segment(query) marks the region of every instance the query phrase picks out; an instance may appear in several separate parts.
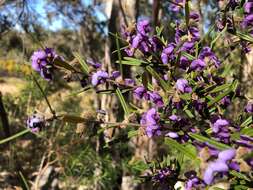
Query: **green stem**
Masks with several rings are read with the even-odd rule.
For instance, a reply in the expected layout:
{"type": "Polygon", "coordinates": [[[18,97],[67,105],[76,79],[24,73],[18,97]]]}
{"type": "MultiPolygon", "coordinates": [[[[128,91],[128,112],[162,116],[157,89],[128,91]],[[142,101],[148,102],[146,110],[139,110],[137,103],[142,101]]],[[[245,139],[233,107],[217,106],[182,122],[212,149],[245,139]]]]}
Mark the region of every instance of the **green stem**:
{"type": "Polygon", "coordinates": [[[4,139],[0,141],[0,145],[12,140],[21,136],[31,131],[29,130],[31,129],[26,129],[14,135],[4,139]]]}
{"type": "Polygon", "coordinates": [[[55,116],[55,112],[51,106],[48,99],[41,86],[33,74],[32,73],[32,77],[38,87],[42,94],[44,98],[45,99],[48,106],[50,110],[53,115],[54,116],[55,116]]]}

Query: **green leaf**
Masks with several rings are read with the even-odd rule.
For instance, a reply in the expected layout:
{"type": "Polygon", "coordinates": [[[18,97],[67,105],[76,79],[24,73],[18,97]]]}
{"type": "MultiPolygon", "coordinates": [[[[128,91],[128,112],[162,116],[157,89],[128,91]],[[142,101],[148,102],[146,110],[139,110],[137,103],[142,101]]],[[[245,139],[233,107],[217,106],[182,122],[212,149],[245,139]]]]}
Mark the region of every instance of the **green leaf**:
{"type": "Polygon", "coordinates": [[[184,110],[188,117],[190,118],[194,118],[195,117],[190,110],[186,109],[187,110],[184,110]]]}
{"type": "Polygon", "coordinates": [[[246,127],[242,129],[241,132],[242,135],[245,135],[253,137],[253,128],[250,127],[246,128],[246,127]]]}
{"type": "Polygon", "coordinates": [[[17,133],[14,135],[9,137],[2,140],[0,140],[0,145],[15,139],[31,131],[29,130],[31,129],[26,129],[22,131],[17,133]]]}
{"type": "Polygon", "coordinates": [[[182,99],[188,101],[186,100],[191,100],[191,98],[192,98],[190,93],[184,93],[186,94],[181,94],[178,96],[182,99]]]}
{"type": "Polygon", "coordinates": [[[24,184],[26,190],[29,190],[30,189],[28,185],[27,181],[21,171],[18,172],[24,184]]]}
{"type": "Polygon", "coordinates": [[[67,69],[65,70],[76,71],[76,69],[65,61],[57,57],[57,58],[54,59],[53,64],[60,67],[67,69]]]}
{"type": "Polygon", "coordinates": [[[76,59],[77,59],[81,66],[82,71],[87,74],[89,73],[89,67],[85,61],[82,57],[81,55],[76,52],[73,53],[73,54],[76,59]]]}
{"type": "Polygon", "coordinates": [[[245,175],[241,173],[234,170],[233,170],[229,172],[230,174],[240,179],[242,179],[250,182],[252,180],[250,179],[245,175]]]}
{"type": "Polygon", "coordinates": [[[238,84],[238,81],[236,80],[230,85],[229,89],[224,92],[220,94],[216,97],[210,101],[208,103],[208,107],[210,107],[221,100],[223,98],[228,95],[232,92],[235,92],[237,88],[238,84]]]}
{"type": "Polygon", "coordinates": [[[249,42],[253,43],[253,37],[250,36],[250,35],[242,33],[237,31],[236,34],[238,37],[249,42]]]}
{"type": "Polygon", "coordinates": [[[172,138],[165,138],[165,144],[167,144],[169,146],[174,148],[180,152],[181,152],[186,156],[191,159],[194,160],[197,158],[196,154],[189,149],[184,146],[185,145],[180,144],[176,141],[171,139],[172,138]]]}
{"type": "Polygon", "coordinates": [[[152,67],[148,66],[147,65],[146,70],[161,84],[161,86],[165,92],[169,91],[170,90],[170,86],[166,81],[161,78],[161,77],[152,67]]]}
{"type": "Polygon", "coordinates": [[[223,30],[220,32],[218,34],[214,40],[212,40],[211,45],[211,49],[213,49],[214,45],[219,38],[226,32],[227,28],[227,24],[226,24],[223,30]]]}
{"type": "Polygon", "coordinates": [[[139,130],[131,130],[133,131],[129,131],[128,134],[128,138],[131,138],[138,135],[139,134],[139,130]]]}
{"type": "Polygon", "coordinates": [[[159,27],[157,26],[156,25],[156,30],[157,36],[160,36],[164,28],[164,26],[159,27]]]}
{"type": "Polygon", "coordinates": [[[187,58],[191,61],[195,60],[196,58],[188,53],[186,52],[181,52],[181,55],[187,58]]]}
{"type": "Polygon", "coordinates": [[[208,103],[208,107],[210,107],[221,100],[223,98],[231,93],[233,91],[230,89],[226,91],[225,92],[220,94],[216,97],[210,101],[208,103]]]}
{"type": "Polygon", "coordinates": [[[116,93],[119,99],[125,113],[125,115],[129,115],[130,113],[129,107],[128,106],[119,88],[117,88],[116,91],[116,93]]]}
{"type": "MultiPolygon", "coordinates": [[[[121,65],[122,64],[134,66],[140,66],[144,64],[148,64],[149,63],[142,60],[137,59],[130,57],[124,57],[124,60],[121,61],[121,65]]],[[[120,63],[119,61],[116,61],[116,63],[120,63]]]]}
{"type": "Polygon", "coordinates": [[[211,188],[214,190],[225,190],[223,188],[215,187],[211,188]]]}
{"type": "Polygon", "coordinates": [[[232,85],[230,84],[225,84],[218,86],[214,88],[214,89],[209,92],[211,93],[216,93],[227,89],[232,85]]]}
{"type": "Polygon", "coordinates": [[[209,137],[205,137],[201,135],[193,133],[190,133],[189,135],[196,140],[201,142],[205,142],[209,143],[209,144],[214,146],[219,149],[222,150],[230,149],[231,147],[227,145],[216,141],[217,140],[212,139],[209,137]]]}
{"type": "Polygon", "coordinates": [[[250,116],[239,126],[242,127],[246,127],[251,124],[253,120],[252,121],[252,116],[250,116]]]}
{"type": "Polygon", "coordinates": [[[117,49],[118,59],[120,66],[120,72],[123,78],[123,73],[122,58],[120,48],[120,44],[118,36],[118,33],[116,33],[116,45],[117,49]]]}
{"type": "Polygon", "coordinates": [[[143,171],[148,169],[150,167],[148,165],[141,160],[137,160],[137,161],[132,162],[134,163],[129,163],[129,164],[131,167],[131,169],[141,172],[143,172],[143,171]]]}

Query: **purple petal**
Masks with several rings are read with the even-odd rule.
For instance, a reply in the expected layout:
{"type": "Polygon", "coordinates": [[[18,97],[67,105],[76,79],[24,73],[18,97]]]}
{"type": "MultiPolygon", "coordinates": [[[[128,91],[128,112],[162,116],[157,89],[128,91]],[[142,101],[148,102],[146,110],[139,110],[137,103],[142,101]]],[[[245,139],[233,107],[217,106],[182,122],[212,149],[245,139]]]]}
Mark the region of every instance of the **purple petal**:
{"type": "Polygon", "coordinates": [[[236,150],[234,149],[227,149],[229,150],[225,150],[219,153],[218,158],[218,159],[223,161],[226,162],[234,158],[236,154],[236,150]]]}

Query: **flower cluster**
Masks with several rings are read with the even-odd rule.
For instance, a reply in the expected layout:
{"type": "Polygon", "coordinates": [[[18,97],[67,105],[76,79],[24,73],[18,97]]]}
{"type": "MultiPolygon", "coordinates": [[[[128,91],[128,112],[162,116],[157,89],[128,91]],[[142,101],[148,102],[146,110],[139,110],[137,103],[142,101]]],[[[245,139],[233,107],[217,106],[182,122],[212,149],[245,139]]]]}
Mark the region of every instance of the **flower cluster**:
{"type": "Polygon", "coordinates": [[[39,132],[45,125],[45,119],[41,116],[37,114],[32,114],[34,115],[29,116],[27,120],[27,126],[30,130],[31,129],[32,132],[39,132]]]}
{"type": "Polygon", "coordinates": [[[44,49],[35,51],[32,56],[31,59],[32,63],[32,67],[35,71],[39,72],[42,77],[47,80],[51,80],[53,76],[52,74],[53,74],[54,67],[53,62],[56,57],[58,57],[58,56],[52,48],[46,48],[44,49]]]}
{"type": "Polygon", "coordinates": [[[223,151],[218,154],[218,159],[213,162],[210,163],[207,168],[204,174],[204,175],[203,179],[205,183],[209,185],[213,182],[214,178],[217,173],[228,172],[229,168],[230,167],[232,166],[233,168],[233,165],[229,165],[229,162],[235,157],[236,153],[235,149],[228,149],[223,151]]]}
{"type": "Polygon", "coordinates": [[[244,6],[244,10],[245,16],[242,22],[242,26],[245,28],[249,28],[249,34],[250,32],[253,36],[253,2],[249,1],[245,3],[244,6]]]}
{"type": "Polygon", "coordinates": [[[141,125],[145,127],[146,133],[149,137],[151,137],[155,135],[161,135],[161,126],[159,124],[160,117],[155,108],[152,108],[147,111],[147,112],[142,115],[141,122],[140,120],[141,125]]]}
{"type": "MultiPolygon", "coordinates": [[[[249,127],[252,123],[253,103],[249,101],[242,112],[238,114],[235,118],[231,118],[228,113],[235,99],[247,99],[240,94],[238,81],[231,77],[226,77],[225,71],[227,67],[224,62],[219,59],[213,47],[214,40],[210,46],[201,38],[199,28],[199,15],[193,11],[184,15],[186,22],[175,21],[175,34],[166,40],[162,33],[162,28],[157,28],[156,32],[152,30],[149,20],[140,20],[136,25],[127,27],[122,26],[122,35],[127,44],[124,50],[129,57],[124,58],[124,64],[134,65],[138,66],[138,77],[128,78],[123,78],[120,72],[116,70],[109,72],[101,68],[101,64],[93,60],[87,60],[87,70],[84,77],[81,81],[82,87],[90,83],[99,94],[100,86],[109,91],[118,95],[127,117],[129,116],[128,111],[137,115],[138,125],[145,129],[146,135],[150,138],[156,136],[184,146],[177,149],[185,151],[185,144],[190,144],[199,150],[208,150],[209,162],[202,179],[196,174],[199,172],[191,172],[185,175],[185,189],[202,188],[206,185],[211,185],[215,180],[227,176],[230,169],[240,171],[240,167],[234,159],[236,155],[236,148],[244,148],[248,151],[252,151],[253,147],[252,129],[249,127]],[[135,102],[131,104],[119,92],[127,92],[134,97],[135,102]],[[228,150],[220,151],[220,147],[228,147],[228,150]],[[131,56],[138,55],[138,59],[131,56]],[[203,137],[208,141],[204,142],[203,137]]],[[[51,48],[36,51],[32,57],[32,67],[47,79],[52,79],[53,61],[57,56],[51,48]]],[[[236,35],[233,18],[228,12],[228,16],[224,15],[216,21],[218,28],[217,32],[223,31],[236,35]]],[[[253,20],[253,3],[249,1],[243,4],[245,17],[242,23],[243,28],[248,29],[252,34],[253,20]]],[[[153,181],[162,183],[172,176],[173,172],[170,168],[166,167],[159,170],[154,176],[153,181]]],[[[28,118],[28,126],[34,130],[40,130],[43,121],[35,117],[28,118]]],[[[188,1],[176,0],[171,7],[173,11],[179,13],[188,1]]],[[[227,5],[227,10],[232,11],[242,5],[234,0],[230,0],[227,5]]],[[[244,160],[248,167],[252,168],[253,159],[247,155],[244,160]]],[[[243,47],[248,47],[250,40],[244,37],[239,43],[245,43],[243,47]]]]}

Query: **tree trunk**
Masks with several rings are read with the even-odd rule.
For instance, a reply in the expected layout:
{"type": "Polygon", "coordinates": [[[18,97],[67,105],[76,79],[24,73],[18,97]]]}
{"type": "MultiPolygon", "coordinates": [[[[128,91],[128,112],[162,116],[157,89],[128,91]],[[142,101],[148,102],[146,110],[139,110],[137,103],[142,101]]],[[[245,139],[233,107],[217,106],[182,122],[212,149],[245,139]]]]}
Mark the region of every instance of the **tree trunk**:
{"type": "Polygon", "coordinates": [[[8,119],[7,113],[6,113],[2,99],[2,94],[0,91],[0,115],[2,123],[2,125],[4,132],[6,138],[10,136],[10,129],[8,119]]]}

